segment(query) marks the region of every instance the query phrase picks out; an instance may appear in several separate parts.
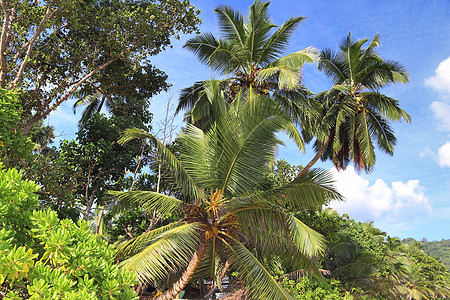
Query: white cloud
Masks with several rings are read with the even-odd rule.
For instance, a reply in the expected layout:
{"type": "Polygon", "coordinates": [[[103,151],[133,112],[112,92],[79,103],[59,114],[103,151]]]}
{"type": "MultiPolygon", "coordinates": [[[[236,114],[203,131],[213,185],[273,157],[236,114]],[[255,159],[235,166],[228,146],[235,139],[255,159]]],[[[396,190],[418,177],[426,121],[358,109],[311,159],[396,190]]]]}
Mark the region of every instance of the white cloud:
{"type": "Polygon", "coordinates": [[[447,58],[440,63],[435,71],[435,75],[426,79],[425,80],[425,85],[430,87],[439,92],[446,94],[450,94],[450,57],[447,58]]]}
{"type": "Polygon", "coordinates": [[[445,131],[450,131],[450,65],[450,56],[439,64],[435,71],[434,75],[430,77],[425,79],[425,85],[431,88],[439,93],[441,98],[444,101],[433,101],[431,105],[431,109],[433,112],[436,119],[440,121],[439,128],[445,131]]]}
{"type": "Polygon", "coordinates": [[[438,153],[438,162],[441,167],[450,167],[450,141],[447,141],[444,145],[439,148],[438,153]]]}
{"type": "Polygon", "coordinates": [[[431,105],[431,109],[434,113],[434,117],[440,121],[439,125],[440,129],[446,131],[450,131],[450,105],[446,103],[437,101],[433,101],[431,105]]]}
{"type": "Polygon", "coordinates": [[[380,179],[376,180],[374,184],[370,185],[368,180],[364,179],[356,173],[353,167],[349,167],[344,171],[338,172],[334,167],[331,171],[336,182],[335,185],[346,200],[345,202],[333,202],[329,205],[340,213],[347,213],[350,217],[361,221],[384,220],[391,224],[397,224],[404,223],[406,219],[409,221],[415,217],[430,213],[432,211],[432,207],[421,186],[419,180],[410,180],[405,183],[400,181],[394,182],[390,186],[380,179]]]}
{"type": "Polygon", "coordinates": [[[428,147],[425,147],[423,151],[419,154],[419,157],[422,158],[427,156],[431,156],[434,157],[435,155],[433,151],[428,147]]]}

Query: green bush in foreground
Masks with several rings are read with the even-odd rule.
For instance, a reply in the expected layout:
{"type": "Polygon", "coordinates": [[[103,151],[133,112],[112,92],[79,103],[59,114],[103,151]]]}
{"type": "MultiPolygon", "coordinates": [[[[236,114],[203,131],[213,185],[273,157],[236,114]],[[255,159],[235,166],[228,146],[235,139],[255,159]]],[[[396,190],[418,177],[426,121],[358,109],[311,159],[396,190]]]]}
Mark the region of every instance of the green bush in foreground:
{"type": "Polygon", "coordinates": [[[340,282],[334,279],[328,280],[324,279],[321,281],[312,277],[305,276],[300,278],[297,282],[293,280],[284,279],[282,283],[284,287],[286,287],[295,298],[295,299],[306,300],[353,300],[354,298],[348,291],[344,292],[342,291],[342,287],[340,286],[340,282]]]}
{"type": "Polygon", "coordinates": [[[11,299],[136,299],[136,295],[131,288],[136,282],[136,276],[129,272],[119,270],[113,259],[114,255],[113,248],[105,242],[100,240],[90,231],[89,224],[81,220],[75,224],[72,220],[66,219],[62,220],[58,219],[56,212],[50,210],[42,211],[34,210],[37,206],[37,197],[33,194],[38,188],[36,184],[22,179],[18,170],[0,170],[0,229],[0,286],[0,298],[11,299]]]}

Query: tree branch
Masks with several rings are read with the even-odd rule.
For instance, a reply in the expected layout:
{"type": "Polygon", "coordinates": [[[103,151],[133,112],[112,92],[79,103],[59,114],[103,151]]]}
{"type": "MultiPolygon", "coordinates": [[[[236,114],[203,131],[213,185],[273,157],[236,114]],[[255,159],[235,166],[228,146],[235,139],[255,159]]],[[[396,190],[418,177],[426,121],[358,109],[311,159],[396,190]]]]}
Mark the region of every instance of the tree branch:
{"type": "Polygon", "coordinates": [[[50,107],[40,113],[38,112],[29,120],[22,131],[25,136],[34,124],[41,119],[46,117],[54,110],[65,101],[84,83],[91,77],[96,73],[100,71],[121,57],[122,52],[102,65],[96,68],[86,75],[79,81],[61,98],[57,101],[50,107]]]}
{"type": "Polygon", "coordinates": [[[14,16],[14,11],[10,12],[6,4],[5,0],[1,0],[0,3],[2,9],[4,13],[4,17],[0,41],[0,69],[1,67],[0,76],[0,86],[3,87],[5,86],[5,82],[6,76],[8,72],[8,68],[6,58],[6,50],[9,39],[11,26],[14,16]]]}
{"type": "Polygon", "coordinates": [[[45,28],[44,27],[48,20],[63,10],[63,7],[60,7],[54,10],[51,10],[51,6],[54,1],[51,1],[48,5],[47,10],[43,18],[36,29],[35,33],[32,36],[27,43],[28,43],[27,51],[14,80],[10,83],[7,89],[9,90],[13,88],[18,84],[22,77],[24,71],[32,52],[35,42],[39,36],[45,28]]]}

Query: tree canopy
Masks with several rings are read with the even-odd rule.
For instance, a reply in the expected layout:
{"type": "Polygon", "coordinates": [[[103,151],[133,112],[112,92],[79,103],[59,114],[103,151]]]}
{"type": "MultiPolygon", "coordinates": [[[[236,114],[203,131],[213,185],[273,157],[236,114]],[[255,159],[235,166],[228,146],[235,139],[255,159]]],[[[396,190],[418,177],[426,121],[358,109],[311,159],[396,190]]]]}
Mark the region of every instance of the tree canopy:
{"type": "Polygon", "coordinates": [[[151,56],[158,54],[169,45],[171,37],[177,37],[179,32],[188,33],[195,31],[199,22],[197,10],[187,1],[167,0],[156,1],[150,0],[135,1],[113,0],[86,0],[14,1],[1,0],[1,8],[2,28],[0,46],[0,86],[7,89],[19,88],[27,92],[24,101],[24,107],[28,113],[24,117],[23,133],[28,133],[32,125],[46,117],[77,91],[88,93],[98,92],[109,97],[117,95],[130,95],[148,98],[167,87],[166,74],[151,65],[151,56]]]}

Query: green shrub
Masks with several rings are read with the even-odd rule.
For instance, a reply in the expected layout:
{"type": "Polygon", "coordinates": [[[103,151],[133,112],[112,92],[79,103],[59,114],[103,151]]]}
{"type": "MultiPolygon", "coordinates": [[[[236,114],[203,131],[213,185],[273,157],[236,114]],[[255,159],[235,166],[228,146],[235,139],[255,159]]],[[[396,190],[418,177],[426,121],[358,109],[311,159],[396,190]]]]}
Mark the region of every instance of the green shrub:
{"type": "Polygon", "coordinates": [[[325,279],[321,281],[314,278],[308,276],[300,277],[298,283],[293,280],[284,279],[282,283],[290,292],[296,299],[305,300],[352,300],[355,298],[347,291],[343,292],[339,281],[333,279],[329,280],[325,279]]]}
{"type": "Polygon", "coordinates": [[[114,255],[113,248],[105,242],[98,239],[96,235],[92,234],[88,223],[81,220],[75,224],[71,219],[59,220],[55,211],[48,210],[42,211],[37,210],[37,197],[33,194],[38,188],[34,182],[22,180],[21,175],[18,171],[12,169],[7,171],[0,170],[0,238],[0,298],[13,299],[135,299],[136,295],[132,290],[132,286],[137,283],[136,276],[129,272],[119,270],[113,259],[114,255]]]}

